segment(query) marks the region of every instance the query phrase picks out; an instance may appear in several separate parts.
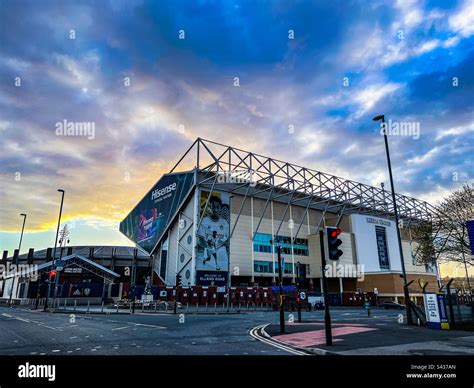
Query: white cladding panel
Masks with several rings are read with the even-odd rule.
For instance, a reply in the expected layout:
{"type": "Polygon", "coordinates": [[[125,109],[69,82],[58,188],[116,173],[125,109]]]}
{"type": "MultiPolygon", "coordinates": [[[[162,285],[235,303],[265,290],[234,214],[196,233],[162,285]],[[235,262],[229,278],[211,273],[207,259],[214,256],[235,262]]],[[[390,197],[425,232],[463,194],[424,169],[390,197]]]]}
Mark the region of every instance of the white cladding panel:
{"type": "Polygon", "coordinates": [[[376,237],[376,232],[375,227],[380,226],[385,228],[387,245],[389,260],[389,270],[394,271],[401,271],[401,264],[397,237],[396,224],[392,221],[371,216],[354,214],[351,217],[352,228],[355,238],[355,245],[358,264],[364,265],[365,272],[376,272],[383,271],[380,267],[379,260],[376,237]]]}

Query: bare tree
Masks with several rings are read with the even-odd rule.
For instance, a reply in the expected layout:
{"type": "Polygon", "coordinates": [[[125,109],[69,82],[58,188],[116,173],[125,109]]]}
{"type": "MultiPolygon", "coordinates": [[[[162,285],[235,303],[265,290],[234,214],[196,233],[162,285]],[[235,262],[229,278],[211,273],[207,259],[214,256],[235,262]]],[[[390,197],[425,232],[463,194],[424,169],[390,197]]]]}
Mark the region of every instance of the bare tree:
{"type": "Polygon", "coordinates": [[[414,239],[419,245],[415,255],[418,262],[431,264],[435,261],[447,261],[461,263],[468,265],[474,265],[474,256],[470,254],[470,247],[467,230],[466,221],[474,219],[474,187],[467,182],[458,190],[453,192],[439,204],[431,222],[424,223],[414,230],[414,239]]]}

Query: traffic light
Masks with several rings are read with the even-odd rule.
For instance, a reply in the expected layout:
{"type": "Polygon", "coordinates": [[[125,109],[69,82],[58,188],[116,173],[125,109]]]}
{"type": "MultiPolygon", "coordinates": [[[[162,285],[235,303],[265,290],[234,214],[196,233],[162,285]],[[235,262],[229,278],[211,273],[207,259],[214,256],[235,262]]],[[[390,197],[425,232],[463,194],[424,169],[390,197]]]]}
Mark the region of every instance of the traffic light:
{"type": "Polygon", "coordinates": [[[176,285],[177,287],[181,287],[182,285],[182,275],[178,274],[176,276],[176,285]]]}
{"type": "Polygon", "coordinates": [[[328,256],[330,260],[339,260],[340,257],[343,253],[343,251],[339,249],[339,247],[342,243],[342,241],[337,237],[343,232],[338,228],[327,227],[327,232],[328,252],[328,256]]]}
{"type": "Polygon", "coordinates": [[[300,281],[304,281],[306,278],[306,264],[302,263],[298,263],[298,278],[300,281]]]}
{"type": "Polygon", "coordinates": [[[54,282],[56,274],[57,274],[56,270],[51,270],[49,273],[49,280],[50,282],[54,282]]]}

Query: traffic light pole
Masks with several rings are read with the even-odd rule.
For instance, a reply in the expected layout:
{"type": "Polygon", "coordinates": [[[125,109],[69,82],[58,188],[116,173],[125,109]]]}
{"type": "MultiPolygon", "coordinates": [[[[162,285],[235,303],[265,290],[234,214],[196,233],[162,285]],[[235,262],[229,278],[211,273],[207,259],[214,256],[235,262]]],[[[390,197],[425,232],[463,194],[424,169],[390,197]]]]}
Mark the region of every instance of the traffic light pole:
{"type": "Polygon", "coordinates": [[[176,275],[175,285],[176,289],[174,291],[175,295],[174,296],[174,306],[173,311],[174,309],[174,314],[178,313],[177,312],[177,291],[179,286],[180,288],[181,284],[181,276],[178,271],[178,273],[176,275]]]}
{"type": "Polygon", "coordinates": [[[327,279],[325,273],[326,261],[325,257],[324,240],[324,234],[321,229],[319,232],[320,237],[321,259],[322,266],[323,292],[324,297],[325,319],[325,325],[326,343],[327,347],[332,345],[332,338],[331,319],[329,309],[329,304],[327,279]]]}
{"type": "Polygon", "coordinates": [[[285,333],[285,321],[284,314],[283,293],[283,284],[282,267],[281,252],[281,248],[278,244],[276,247],[277,251],[278,263],[279,288],[279,305],[280,327],[280,332],[281,334],[285,333]]]}

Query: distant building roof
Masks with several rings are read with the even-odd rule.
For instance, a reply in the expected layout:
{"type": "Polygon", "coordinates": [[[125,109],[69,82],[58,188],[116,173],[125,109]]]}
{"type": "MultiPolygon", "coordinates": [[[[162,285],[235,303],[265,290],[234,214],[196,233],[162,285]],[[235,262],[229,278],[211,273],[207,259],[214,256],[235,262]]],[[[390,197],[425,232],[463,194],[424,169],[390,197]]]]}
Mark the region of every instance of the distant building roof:
{"type": "MultiPolygon", "coordinates": [[[[111,258],[115,249],[115,257],[118,259],[132,259],[134,254],[134,250],[137,249],[137,259],[150,259],[150,254],[139,247],[127,246],[114,246],[92,245],[90,246],[70,246],[64,247],[62,257],[67,256],[69,248],[71,253],[81,255],[88,258],[92,249],[93,249],[93,257],[98,259],[107,258],[111,258]]],[[[36,250],[33,254],[33,259],[37,260],[40,259],[46,259],[48,249],[36,250]]],[[[19,255],[19,261],[27,260],[28,256],[28,252],[23,254],[19,255]]],[[[56,249],[56,258],[60,257],[61,250],[58,246],[56,249]]],[[[51,251],[51,258],[54,250],[52,246],[51,251]]],[[[12,260],[13,259],[13,255],[7,259],[12,260]]]]}

